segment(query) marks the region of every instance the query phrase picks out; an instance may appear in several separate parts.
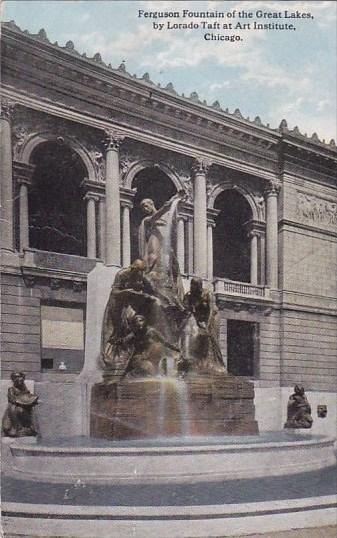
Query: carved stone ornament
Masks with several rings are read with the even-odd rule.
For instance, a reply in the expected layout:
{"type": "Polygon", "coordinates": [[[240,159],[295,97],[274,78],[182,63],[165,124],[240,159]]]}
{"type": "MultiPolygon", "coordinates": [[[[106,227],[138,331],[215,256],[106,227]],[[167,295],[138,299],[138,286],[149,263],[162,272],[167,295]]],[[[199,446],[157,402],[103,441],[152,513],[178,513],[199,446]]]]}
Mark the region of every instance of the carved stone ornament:
{"type": "Polygon", "coordinates": [[[126,177],[132,163],[132,159],[128,156],[126,156],[119,160],[120,170],[120,181],[122,186],[125,186],[126,181],[126,177]]]}
{"type": "Polygon", "coordinates": [[[263,221],[264,219],[265,221],[265,201],[263,196],[257,194],[253,196],[256,204],[259,219],[263,221]]]}
{"type": "Polygon", "coordinates": [[[323,225],[334,230],[336,229],[337,221],[337,203],[319,198],[313,195],[309,195],[301,192],[297,192],[296,205],[296,213],[299,218],[304,221],[323,225]]]}
{"type": "Polygon", "coordinates": [[[211,182],[207,181],[206,188],[207,200],[209,200],[211,198],[213,190],[214,190],[214,186],[211,182]]]}
{"type": "Polygon", "coordinates": [[[50,281],[50,288],[54,290],[57,290],[61,288],[62,284],[62,280],[60,279],[55,278],[51,278],[50,281]]]}
{"type": "Polygon", "coordinates": [[[105,132],[105,136],[104,143],[107,151],[108,150],[118,150],[121,144],[125,138],[125,135],[121,133],[114,130],[106,130],[105,132]]]}
{"type": "Polygon", "coordinates": [[[90,157],[95,169],[97,181],[103,182],[105,178],[105,159],[103,158],[103,154],[96,148],[90,148],[89,153],[90,157]]]}
{"type": "Polygon", "coordinates": [[[36,282],[36,276],[32,275],[28,275],[24,274],[23,276],[24,282],[26,287],[31,288],[32,288],[35,286],[36,282]]]}
{"type": "Polygon", "coordinates": [[[274,178],[274,179],[269,180],[265,190],[266,195],[278,195],[280,191],[281,187],[281,182],[278,178],[274,178]]]}
{"type": "Polygon", "coordinates": [[[190,203],[193,203],[193,195],[194,197],[193,190],[193,185],[191,180],[189,179],[191,178],[185,177],[187,178],[182,178],[183,182],[183,188],[186,192],[186,201],[190,203]]]}
{"type": "Polygon", "coordinates": [[[15,104],[14,102],[10,100],[5,98],[1,98],[1,106],[0,115],[1,119],[5,119],[9,121],[10,121],[14,110],[15,104]]]}
{"type": "Polygon", "coordinates": [[[211,160],[208,159],[204,157],[196,157],[194,161],[192,166],[192,170],[194,174],[201,174],[199,173],[207,174],[208,171],[212,163],[211,160]]]}
{"type": "Polygon", "coordinates": [[[21,155],[21,150],[27,139],[29,134],[28,128],[24,125],[19,125],[14,129],[13,134],[13,146],[14,160],[19,160],[21,155]]]}
{"type": "Polygon", "coordinates": [[[327,405],[323,404],[319,404],[317,407],[317,416],[320,418],[325,418],[327,415],[327,405]]]}
{"type": "Polygon", "coordinates": [[[74,292],[81,292],[84,288],[85,286],[83,282],[81,281],[72,281],[72,288],[74,292]]]}

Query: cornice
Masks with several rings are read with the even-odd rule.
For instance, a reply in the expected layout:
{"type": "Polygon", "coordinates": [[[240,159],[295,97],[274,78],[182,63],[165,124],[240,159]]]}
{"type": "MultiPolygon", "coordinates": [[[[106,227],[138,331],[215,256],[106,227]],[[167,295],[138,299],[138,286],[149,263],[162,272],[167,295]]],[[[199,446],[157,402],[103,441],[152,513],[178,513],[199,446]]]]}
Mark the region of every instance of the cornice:
{"type": "Polygon", "coordinates": [[[23,31],[13,21],[2,23],[4,40],[11,40],[19,44],[23,42],[26,55],[29,49],[38,49],[38,57],[42,63],[41,52],[65,62],[70,62],[85,69],[89,69],[90,75],[94,73],[108,77],[110,81],[114,81],[120,86],[124,86],[137,92],[142,91],[147,98],[151,92],[151,99],[157,98],[164,99],[171,104],[186,106],[198,114],[203,112],[223,121],[228,120],[239,127],[248,127],[252,128],[261,134],[265,131],[266,136],[276,134],[268,125],[263,125],[258,115],[253,121],[248,118],[244,118],[238,107],[232,114],[227,109],[223,110],[217,100],[210,106],[204,101],[200,100],[198,94],[193,91],[189,97],[177,94],[172,83],[168,83],[165,88],[152,82],[148,73],[144,73],[142,77],[128,74],[124,62],[117,68],[112,68],[111,64],[105,64],[98,52],[92,58],[88,58],[86,54],[80,54],[75,48],[74,44],[70,41],[62,48],[56,41],[53,45],[42,28],[37,34],[31,34],[27,30],[23,31]]]}
{"type": "MultiPolygon", "coordinates": [[[[264,140],[269,138],[272,145],[281,139],[287,143],[295,145],[299,147],[304,144],[306,150],[318,153],[322,150],[337,157],[337,149],[334,139],[327,144],[319,139],[315,132],[310,138],[301,133],[298,127],[289,130],[286,120],[282,120],[278,129],[271,129],[269,124],[264,125],[258,116],[252,121],[248,118],[244,118],[238,108],[232,114],[227,109],[223,110],[217,100],[210,106],[204,101],[200,100],[198,94],[194,92],[188,97],[178,95],[171,82],[164,88],[150,80],[150,76],[147,72],[141,77],[129,74],[124,63],[115,69],[105,63],[98,52],[91,59],[76,50],[73,42],[68,41],[64,47],[59,46],[57,42],[51,44],[43,28],[36,34],[31,34],[27,30],[23,31],[12,21],[2,24],[4,42],[11,41],[18,45],[23,44],[25,53],[36,48],[39,61],[43,63],[42,52],[46,55],[45,61],[56,59],[60,63],[71,64],[83,71],[82,75],[88,78],[96,78],[96,84],[109,86],[116,84],[121,92],[125,91],[133,93],[155,108],[159,103],[174,109],[178,116],[184,113],[195,115],[200,119],[205,118],[211,123],[222,124],[233,128],[235,137],[235,128],[240,133],[247,131],[254,138],[264,140]]],[[[70,68],[66,74],[77,73],[70,68]]]]}
{"type": "Polygon", "coordinates": [[[294,228],[303,230],[308,233],[313,232],[317,234],[321,237],[322,236],[327,236],[337,238],[337,231],[330,230],[319,226],[320,225],[315,225],[288,219],[283,219],[278,222],[278,226],[279,232],[285,228],[294,228]]]}
{"type": "Polygon", "coordinates": [[[202,158],[209,159],[215,164],[255,176],[260,179],[271,180],[277,176],[276,172],[263,168],[258,164],[248,164],[240,160],[210,150],[206,152],[202,153],[199,146],[178,141],[174,138],[164,137],[157,133],[155,135],[142,129],[134,127],[132,128],[109,121],[97,118],[90,114],[81,113],[64,106],[57,105],[44,99],[35,99],[11,89],[3,87],[2,94],[11,98],[16,104],[63,119],[95,128],[104,131],[114,129],[126,137],[144,143],[149,144],[193,158],[197,155],[202,158]]]}
{"type": "MultiPolygon", "coordinates": [[[[111,80],[94,77],[92,72],[88,75],[84,75],[80,71],[68,70],[75,75],[73,79],[55,76],[55,69],[52,65],[49,73],[33,67],[29,68],[29,61],[20,67],[20,77],[27,82],[43,89],[44,94],[48,91],[57,92],[63,96],[76,97],[81,103],[87,103],[92,107],[101,107],[105,112],[105,116],[115,118],[119,114],[123,114],[133,122],[132,118],[154,124],[163,128],[173,129],[181,133],[191,134],[192,130],[195,135],[202,139],[207,140],[221,141],[235,150],[244,152],[253,156],[273,161],[273,152],[279,141],[279,135],[273,132],[263,133],[255,131],[251,125],[239,125],[230,118],[224,119],[212,115],[212,111],[206,110],[191,110],[191,106],[167,100],[165,96],[155,98],[151,90],[152,96],[149,100],[149,93],[143,89],[131,90],[125,87],[121,89],[119,81],[113,84],[111,80]]],[[[12,77],[16,78],[16,70],[12,64],[4,68],[4,73],[13,71],[12,77]]]]}

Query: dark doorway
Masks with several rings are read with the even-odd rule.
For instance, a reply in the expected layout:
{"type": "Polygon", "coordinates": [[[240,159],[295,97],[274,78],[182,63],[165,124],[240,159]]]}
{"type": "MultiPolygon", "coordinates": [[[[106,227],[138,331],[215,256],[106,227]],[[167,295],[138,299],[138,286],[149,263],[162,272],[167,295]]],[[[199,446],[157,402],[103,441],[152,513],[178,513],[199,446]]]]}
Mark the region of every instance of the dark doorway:
{"type": "Polygon", "coordinates": [[[258,338],[258,324],[252,322],[233,320],[227,320],[227,356],[228,372],[234,375],[239,376],[256,377],[257,375],[258,338]]]}
{"type": "Polygon", "coordinates": [[[38,146],[33,153],[31,162],[36,166],[32,180],[32,187],[29,193],[29,224],[30,246],[36,249],[82,256],[86,256],[86,209],[80,184],[87,175],[86,169],[79,155],[66,145],[55,142],[47,142],[38,146]]]}
{"type": "Polygon", "coordinates": [[[154,167],[152,168],[147,168],[138,173],[134,179],[132,186],[137,188],[136,195],[134,201],[134,206],[131,212],[131,260],[135,259],[139,256],[138,241],[138,232],[139,226],[143,217],[142,212],[139,206],[141,201],[145,198],[152,198],[157,209],[159,209],[165,201],[169,200],[176,192],[176,188],[170,178],[159,168],[154,167]]]}
{"type": "Polygon", "coordinates": [[[221,211],[216,219],[216,226],[213,233],[214,276],[242,282],[250,282],[250,242],[247,233],[246,223],[253,218],[250,206],[243,196],[234,190],[225,190],[216,199],[214,207],[221,211]]]}

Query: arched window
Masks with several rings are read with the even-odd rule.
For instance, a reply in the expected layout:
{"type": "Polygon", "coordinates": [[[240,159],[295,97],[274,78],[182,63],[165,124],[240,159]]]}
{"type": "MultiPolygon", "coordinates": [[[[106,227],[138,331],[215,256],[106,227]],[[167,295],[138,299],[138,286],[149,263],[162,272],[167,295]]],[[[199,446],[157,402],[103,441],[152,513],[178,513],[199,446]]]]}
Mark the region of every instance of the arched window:
{"type": "Polygon", "coordinates": [[[32,154],[31,161],[35,166],[32,182],[32,187],[29,194],[29,226],[30,246],[36,249],[83,256],[86,256],[86,210],[81,189],[81,184],[84,178],[88,175],[85,167],[79,155],[66,145],[58,142],[46,142],[39,145],[32,154]]]}
{"type": "Polygon", "coordinates": [[[226,278],[232,280],[246,282],[250,282],[250,242],[246,225],[252,218],[252,212],[250,206],[243,196],[234,190],[225,190],[216,197],[214,208],[220,210],[220,212],[216,219],[216,224],[213,235],[213,251],[214,277],[226,278]]]}
{"type": "Polygon", "coordinates": [[[139,256],[138,245],[138,231],[140,223],[143,217],[140,207],[140,202],[145,198],[151,198],[153,201],[157,209],[161,207],[161,205],[175,194],[176,188],[171,179],[158,167],[142,169],[134,178],[132,186],[137,188],[136,195],[134,201],[134,206],[131,212],[131,260],[135,259],[139,256]]]}

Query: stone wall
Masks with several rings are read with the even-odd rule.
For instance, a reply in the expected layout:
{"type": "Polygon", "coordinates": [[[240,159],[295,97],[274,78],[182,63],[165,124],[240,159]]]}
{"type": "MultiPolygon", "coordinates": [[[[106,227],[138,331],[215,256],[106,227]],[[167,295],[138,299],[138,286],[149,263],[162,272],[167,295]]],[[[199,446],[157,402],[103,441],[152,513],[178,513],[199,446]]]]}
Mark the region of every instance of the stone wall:
{"type": "Polygon", "coordinates": [[[3,274],[1,278],[1,351],[2,377],[9,378],[10,374],[14,369],[23,370],[26,374],[27,378],[35,380],[39,380],[40,376],[40,357],[41,353],[40,346],[40,294],[39,290],[31,288],[27,288],[22,278],[18,275],[3,274]]]}
{"type": "Polygon", "coordinates": [[[283,317],[282,337],[281,378],[282,385],[287,386],[296,383],[302,384],[308,390],[329,391],[336,391],[337,387],[337,317],[288,310],[284,312],[283,317]]]}
{"type": "Polygon", "coordinates": [[[337,280],[336,275],[337,253],[337,200],[336,189],[290,176],[285,178],[281,193],[280,208],[279,238],[280,248],[280,281],[279,286],[283,293],[283,303],[288,303],[300,306],[305,306],[312,310],[317,309],[333,310],[335,315],[337,306],[337,280]]]}
{"type": "Polygon", "coordinates": [[[303,384],[306,390],[325,391],[336,391],[337,387],[337,262],[337,203],[336,190],[327,185],[322,185],[293,176],[286,176],[282,190],[281,219],[279,230],[280,248],[280,287],[282,291],[281,358],[281,385],[292,386],[296,383],[303,384]]]}
{"type": "MultiPolygon", "coordinates": [[[[60,280],[58,289],[53,289],[50,284],[50,279],[36,279],[34,283],[26,284],[21,274],[1,274],[1,363],[2,377],[8,379],[12,370],[21,370],[25,372],[27,378],[37,381],[41,380],[41,354],[42,348],[41,325],[41,304],[51,303],[68,305],[75,304],[86,306],[86,293],[84,284],[80,291],[74,291],[71,286],[71,282],[60,280]]],[[[59,352],[60,360],[64,360],[61,348],[59,352]]],[[[73,355],[77,351],[70,350],[73,355]]]]}
{"type": "Polygon", "coordinates": [[[268,316],[264,316],[261,321],[260,328],[259,357],[259,382],[264,386],[280,386],[280,351],[281,347],[280,334],[280,314],[276,309],[268,316]]]}

